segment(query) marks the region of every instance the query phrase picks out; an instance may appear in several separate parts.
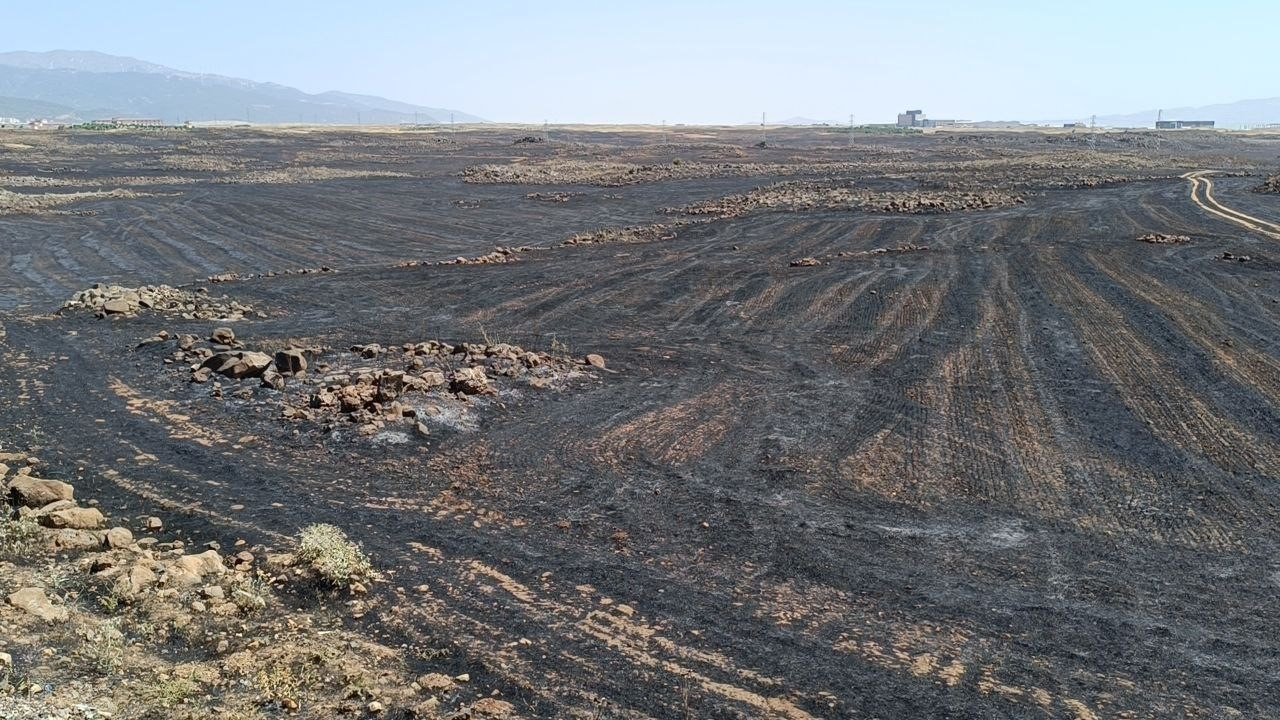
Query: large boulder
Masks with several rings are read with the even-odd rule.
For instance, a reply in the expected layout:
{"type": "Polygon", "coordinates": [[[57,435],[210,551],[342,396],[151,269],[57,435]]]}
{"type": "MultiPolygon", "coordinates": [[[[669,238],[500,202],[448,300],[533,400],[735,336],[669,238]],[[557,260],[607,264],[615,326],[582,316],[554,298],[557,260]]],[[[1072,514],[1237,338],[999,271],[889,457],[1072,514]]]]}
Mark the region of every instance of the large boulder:
{"type": "Polygon", "coordinates": [[[40,508],[55,502],[64,500],[69,501],[74,499],[74,488],[70,484],[55,480],[40,479],[29,475],[20,475],[13,478],[8,484],[8,493],[13,500],[24,506],[32,508],[40,508]]]}
{"type": "Polygon", "coordinates": [[[226,569],[219,554],[214,550],[209,550],[203,553],[183,556],[174,561],[166,570],[165,580],[168,585],[193,586],[201,583],[204,577],[208,575],[225,573],[226,569]]]}
{"type": "Polygon", "coordinates": [[[67,608],[54,606],[42,590],[38,588],[30,587],[18,590],[8,596],[8,602],[12,605],[50,623],[67,621],[68,616],[67,608]]]}
{"type": "Polygon", "coordinates": [[[95,530],[103,528],[105,524],[105,516],[96,508],[73,507],[40,514],[39,519],[40,524],[56,529],[95,530]]]}
{"type": "Polygon", "coordinates": [[[214,354],[202,363],[202,367],[210,368],[216,373],[235,379],[240,379],[252,377],[261,377],[266,370],[272,365],[273,359],[264,353],[252,351],[227,351],[214,354]]]}
{"type": "Polygon", "coordinates": [[[275,352],[274,360],[277,371],[283,374],[294,374],[306,371],[308,367],[308,362],[305,354],[303,350],[295,348],[288,349],[275,352]]]}

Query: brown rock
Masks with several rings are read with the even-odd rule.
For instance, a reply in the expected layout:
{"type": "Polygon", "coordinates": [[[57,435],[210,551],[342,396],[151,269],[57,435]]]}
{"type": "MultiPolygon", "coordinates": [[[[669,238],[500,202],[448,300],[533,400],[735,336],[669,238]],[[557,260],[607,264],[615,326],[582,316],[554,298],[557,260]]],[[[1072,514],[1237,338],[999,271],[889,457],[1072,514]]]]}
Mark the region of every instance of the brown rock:
{"type": "Polygon", "coordinates": [[[148,531],[160,531],[163,527],[163,522],[159,517],[151,516],[146,519],[145,526],[148,531]]]}
{"type": "Polygon", "coordinates": [[[12,605],[40,618],[50,623],[67,621],[68,616],[67,608],[54,606],[40,588],[24,588],[8,596],[8,602],[12,605]]]}
{"type": "Polygon", "coordinates": [[[251,377],[260,377],[272,365],[273,361],[271,357],[263,353],[251,351],[227,351],[217,353],[202,363],[203,367],[210,368],[217,373],[235,379],[241,379],[251,377]]]}
{"type": "Polygon", "coordinates": [[[8,485],[9,496],[25,507],[38,508],[60,500],[74,500],[74,488],[69,484],[61,481],[41,479],[28,475],[19,475],[11,480],[8,485]]]}
{"type": "Polygon", "coordinates": [[[212,378],[213,370],[209,367],[201,367],[194,371],[193,371],[191,379],[193,383],[206,383],[212,378]]]}
{"type": "Polygon", "coordinates": [[[451,390],[469,395],[486,394],[493,394],[494,392],[482,367],[468,367],[454,371],[451,383],[451,390]]]}
{"type": "Polygon", "coordinates": [[[138,305],[123,298],[112,298],[103,303],[102,308],[103,312],[109,314],[130,314],[138,312],[138,305]]]}
{"type": "Polygon", "coordinates": [[[308,362],[304,352],[300,349],[292,348],[290,349],[282,350],[275,353],[274,361],[277,370],[281,373],[290,374],[294,374],[306,371],[308,367],[308,362]]]}
{"type": "Polygon", "coordinates": [[[480,699],[473,704],[471,708],[472,717],[493,718],[510,718],[514,716],[515,712],[515,707],[512,703],[494,698],[490,697],[480,699]]]}
{"type": "Polygon", "coordinates": [[[199,554],[183,556],[174,561],[172,565],[167,568],[166,577],[167,584],[172,585],[193,586],[199,584],[206,575],[225,573],[226,569],[217,551],[211,550],[199,554]]]}
{"type": "Polygon", "coordinates": [[[130,546],[133,542],[133,537],[131,531],[123,527],[116,527],[108,530],[104,536],[104,541],[107,547],[114,548],[124,548],[130,546]]]}
{"type": "Polygon", "coordinates": [[[234,331],[230,328],[226,327],[219,327],[214,330],[210,337],[211,341],[218,344],[230,346],[235,344],[236,338],[234,331]]]}
{"type": "Polygon", "coordinates": [[[38,519],[41,525],[57,529],[94,530],[102,528],[105,524],[105,519],[102,513],[96,508],[86,508],[72,507],[41,514],[38,519]]]}
{"type": "Polygon", "coordinates": [[[432,693],[442,692],[454,688],[455,682],[451,677],[438,673],[429,673],[418,678],[417,683],[425,692],[432,693]]]}
{"type": "Polygon", "coordinates": [[[585,356],[586,363],[591,366],[603,370],[606,366],[605,360],[601,355],[592,353],[585,356]]]}
{"type": "Polygon", "coordinates": [[[282,392],[286,386],[285,376],[273,369],[268,369],[262,373],[262,386],[271,388],[282,392]]]}
{"type": "Polygon", "coordinates": [[[62,529],[51,533],[51,542],[54,549],[61,551],[82,551],[95,550],[101,547],[103,543],[102,533],[92,531],[75,529],[62,529]]]}
{"type": "Polygon", "coordinates": [[[148,588],[156,584],[158,580],[156,573],[146,566],[141,564],[137,564],[130,569],[127,578],[127,585],[131,596],[135,597],[140,594],[148,588]]]}

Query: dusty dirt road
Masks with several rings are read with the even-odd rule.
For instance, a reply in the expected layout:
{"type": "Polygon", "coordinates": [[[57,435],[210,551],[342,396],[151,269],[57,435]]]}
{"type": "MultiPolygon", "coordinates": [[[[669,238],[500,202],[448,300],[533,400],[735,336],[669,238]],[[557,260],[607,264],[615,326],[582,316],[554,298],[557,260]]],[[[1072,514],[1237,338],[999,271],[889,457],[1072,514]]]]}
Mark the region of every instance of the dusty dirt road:
{"type": "Polygon", "coordinates": [[[1241,718],[1279,715],[1280,581],[1280,309],[1272,233],[1280,205],[1242,198],[1252,180],[1191,173],[1222,157],[1261,171],[1277,148],[1214,134],[1183,134],[1156,159],[1141,135],[1103,136],[1096,152],[1062,135],[868,136],[851,149],[844,134],[794,130],[757,149],[749,133],[691,131],[678,143],[651,145],[652,135],[586,133],[531,147],[494,134],[435,136],[197,134],[176,139],[121,135],[4,156],[8,174],[116,186],[132,175],[147,196],[74,205],[93,214],[4,216],[1,417],[8,437],[42,447],[40,457],[123,516],[161,503],[189,534],[281,543],[305,522],[335,522],[359,539],[389,575],[378,611],[352,623],[401,643],[455,648],[449,659],[417,660],[423,670],[468,671],[499,685],[526,717],[707,718],[1241,718]],[[281,417],[280,392],[224,380],[220,397],[166,360],[172,345],[137,345],[160,330],[206,336],[215,323],[154,315],[100,320],[87,313],[51,314],[72,291],[95,282],[196,284],[260,308],[268,315],[234,324],[244,342],[323,345],[334,363],[354,344],[482,339],[603,355],[609,368],[555,391],[523,390],[473,402],[466,414],[434,421],[426,438],[393,425],[374,435],[281,417]],[[667,210],[799,179],[870,193],[934,193],[1000,187],[1026,201],[1005,207],[924,214],[791,206],[682,225],[650,242],[559,245],[577,232],[680,220],[667,210]],[[406,174],[302,182],[216,182],[249,169],[317,165],[406,174]],[[543,184],[468,183],[457,173],[484,163],[534,165],[543,184]],[[433,264],[488,253],[494,245],[547,247],[501,265],[433,264]],[[337,272],[203,283],[207,274],[279,271],[326,265],[337,272]],[[176,171],[171,156],[224,157],[228,171],[176,171]],[[555,162],[621,163],[578,183],[555,162]],[[1144,232],[1187,234],[1190,243],[1158,246],[1135,241],[1144,232]]]}

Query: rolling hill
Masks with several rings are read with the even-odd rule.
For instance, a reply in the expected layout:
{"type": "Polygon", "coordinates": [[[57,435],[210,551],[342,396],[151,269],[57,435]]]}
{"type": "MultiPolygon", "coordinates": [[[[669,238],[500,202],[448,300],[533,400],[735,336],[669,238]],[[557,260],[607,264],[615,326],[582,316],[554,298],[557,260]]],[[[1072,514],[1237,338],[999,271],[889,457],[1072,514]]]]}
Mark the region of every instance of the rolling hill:
{"type": "Polygon", "coordinates": [[[333,91],[313,95],[284,85],[178,70],[132,58],[87,51],[60,51],[0,53],[0,116],[47,116],[66,121],[83,121],[114,117],[153,117],[176,123],[180,121],[238,120],[259,123],[393,124],[403,122],[460,122],[485,122],[480,118],[454,109],[420,106],[379,97],[333,91]]]}

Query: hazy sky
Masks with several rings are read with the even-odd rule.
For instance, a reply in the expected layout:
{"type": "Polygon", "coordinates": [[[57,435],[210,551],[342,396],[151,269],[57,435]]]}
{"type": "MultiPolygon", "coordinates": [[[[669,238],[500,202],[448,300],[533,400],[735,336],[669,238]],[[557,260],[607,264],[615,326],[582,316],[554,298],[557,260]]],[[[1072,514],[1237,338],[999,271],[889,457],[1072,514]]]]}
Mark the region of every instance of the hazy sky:
{"type": "Polygon", "coordinates": [[[130,56],[187,70],[278,82],[314,92],[332,89],[377,94],[426,105],[453,107],[493,120],[571,122],[749,122],[766,110],[774,121],[798,115],[825,120],[891,121],[899,109],[921,107],[931,116],[965,119],[1060,119],[1280,95],[1280,62],[1276,55],[1280,0],[966,0],[757,2],[753,0],[471,2],[231,0],[192,2],[185,0],[74,0],[22,2],[9,1],[0,24],[0,50],[89,49],[130,56]]]}

